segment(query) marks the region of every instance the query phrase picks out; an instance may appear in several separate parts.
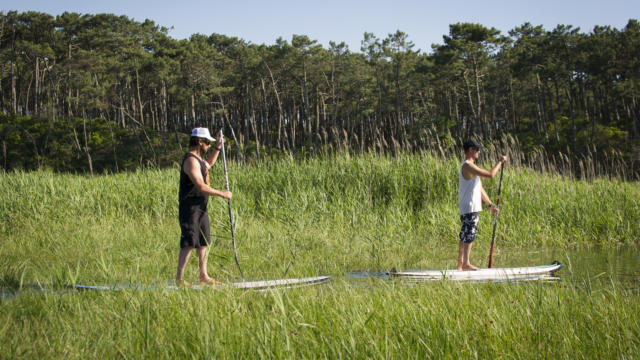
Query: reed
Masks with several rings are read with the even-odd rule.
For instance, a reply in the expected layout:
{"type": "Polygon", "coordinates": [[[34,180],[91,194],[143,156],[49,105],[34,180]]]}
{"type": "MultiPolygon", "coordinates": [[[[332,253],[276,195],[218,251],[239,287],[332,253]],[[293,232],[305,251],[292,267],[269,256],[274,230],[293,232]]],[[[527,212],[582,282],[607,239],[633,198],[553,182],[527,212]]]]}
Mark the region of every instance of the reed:
{"type": "MultiPolygon", "coordinates": [[[[542,145],[532,145],[509,134],[499,138],[482,140],[487,147],[488,160],[494,161],[501,155],[507,155],[510,160],[510,165],[517,168],[527,167],[538,172],[564,176],[576,179],[593,180],[599,178],[621,179],[629,181],[640,181],[639,152],[640,147],[632,147],[629,153],[614,149],[600,149],[595,144],[589,145],[578,151],[573,151],[568,147],[556,150],[546,148],[542,145]]],[[[371,139],[359,139],[357,134],[349,134],[345,129],[341,134],[336,153],[350,152],[354,154],[373,153],[397,155],[401,153],[427,153],[434,157],[445,159],[460,157],[463,139],[458,139],[448,131],[441,132],[434,127],[420,128],[418,135],[407,138],[399,139],[393,136],[385,137],[378,131],[374,132],[371,139]]],[[[327,155],[335,153],[333,147],[329,144],[324,146],[321,154],[327,155]]]]}
{"type": "MultiPolygon", "coordinates": [[[[457,210],[457,161],[440,159],[427,154],[401,154],[394,157],[373,154],[354,156],[348,154],[324,159],[280,160],[245,166],[232,162],[229,168],[240,260],[249,273],[280,277],[288,266],[291,275],[323,273],[336,274],[349,269],[377,269],[450,266],[455,259],[456,236],[459,230],[457,210]],[[446,247],[448,256],[433,260],[429,251],[446,247]]],[[[155,281],[172,278],[179,229],[177,223],[177,168],[162,170],[149,170],[92,177],[44,172],[1,174],[0,184],[4,190],[0,195],[0,230],[2,234],[2,255],[7,260],[0,265],[3,282],[14,285],[20,281],[50,283],[66,274],[78,273],[78,281],[155,281]]],[[[637,184],[614,180],[599,179],[588,182],[568,179],[557,175],[541,175],[526,168],[506,168],[504,180],[502,211],[496,241],[503,247],[555,247],[629,244],[640,245],[640,196],[637,184]]],[[[211,250],[212,265],[223,274],[233,274],[234,269],[228,267],[229,241],[226,207],[221,199],[212,198],[209,207],[214,245],[211,250]]],[[[491,216],[481,216],[479,244],[490,237],[491,216]]],[[[223,187],[222,169],[218,167],[212,175],[213,186],[223,187]]],[[[497,193],[497,181],[483,181],[489,195],[497,193]]]]}

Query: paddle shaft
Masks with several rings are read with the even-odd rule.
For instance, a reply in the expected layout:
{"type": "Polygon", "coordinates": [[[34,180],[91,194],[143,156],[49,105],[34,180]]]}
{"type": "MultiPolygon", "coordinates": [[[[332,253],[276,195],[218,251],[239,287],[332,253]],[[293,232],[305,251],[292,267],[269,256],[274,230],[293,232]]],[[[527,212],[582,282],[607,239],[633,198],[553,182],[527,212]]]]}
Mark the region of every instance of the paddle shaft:
{"type": "MultiPolygon", "coordinates": [[[[492,268],[492,262],[494,247],[496,228],[497,223],[498,213],[494,214],[493,230],[492,239],[490,249],[490,254],[489,259],[488,268],[492,268]]],[[[496,207],[500,208],[499,207],[500,201],[501,189],[503,174],[504,164],[503,164],[500,171],[500,176],[498,193],[498,197],[496,203],[496,207]]]]}
{"type": "MultiPolygon", "coordinates": [[[[229,219],[230,223],[230,228],[232,240],[234,251],[234,258],[240,273],[243,283],[244,281],[244,277],[238,260],[237,251],[234,233],[234,227],[232,211],[231,204],[231,200],[227,199],[229,219]]],[[[224,141],[222,141],[221,148],[223,162],[225,182],[225,187],[228,192],[230,190],[229,185],[227,166],[225,151],[224,141]]],[[[222,129],[221,129],[219,133],[223,139],[222,129]]]]}

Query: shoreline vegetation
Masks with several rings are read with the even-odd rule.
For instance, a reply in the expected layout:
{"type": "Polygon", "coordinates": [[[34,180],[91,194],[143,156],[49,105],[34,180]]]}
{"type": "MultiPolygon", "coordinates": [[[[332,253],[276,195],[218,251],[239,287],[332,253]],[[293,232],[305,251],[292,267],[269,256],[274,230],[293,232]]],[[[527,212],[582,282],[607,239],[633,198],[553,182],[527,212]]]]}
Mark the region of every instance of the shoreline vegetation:
{"type": "MultiPolygon", "coordinates": [[[[2,141],[2,172],[43,170],[56,173],[107,174],[148,169],[162,169],[175,166],[188,147],[188,133],[165,133],[143,128],[145,141],[141,142],[136,132],[128,128],[119,128],[115,122],[99,118],[89,120],[77,118],[66,122],[52,122],[47,118],[25,117],[13,117],[0,114],[0,137],[2,141]],[[86,126],[92,128],[85,139],[78,138],[78,130],[86,126]]],[[[512,167],[525,167],[543,173],[556,174],[571,178],[590,180],[600,178],[621,179],[631,181],[640,181],[640,153],[625,153],[610,148],[604,150],[595,144],[589,145],[579,152],[572,152],[570,148],[556,150],[522,140],[509,134],[485,142],[486,149],[483,155],[495,158],[501,154],[506,154],[512,167]]],[[[365,146],[354,133],[350,137],[346,132],[334,143],[326,143],[312,150],[302,145],[298,150],[286,151],[258,145],[254,142],[244,144],[227,137],[227,156],[244,164],[285,160],[330,159],[335,157],[374,154],[392,157],[401,154],[429,155],[442,159],[459,158],[463,141],[455,138],[452,132],[439,133],[435,126],[421,129],[419,135],[405,139],[380,138],[365,146]]]]}
{"type": "MultiPolygon", "coordinates": [[[[0,349],[9,358],[317,358],[637,358],[640,354],[640,295],[637,287],[622,286],[613,278],[603,286],[594,286],[589,279],[579,282],[500,284],[461,284],[446,281],[410,286],[373,278],[357,284],[339,279],[323,286],[261,292],[245,292],[232,289],[212,290],[84,292],[61,294],[26,294],[0,302],[0,349]]],[[[457,211],[457,161],[424,154],[400,153],[393,157],[373,153],[360,155],[345,154],[309,159],[284,159],[249,164],[231,160],[229,168],[240,260],[247,277],[271,278],[340,275],[356,269],[441,268],[454,266],[459,226],[457,211]]],[[[179,229],[177,225],[177,167],[92,176],[43,172],[0,172],[0,285],[3,290],[17,291],[22,284],[63,285],[168,282],[175,274],[179,229]]],[[[599,178],[588,181],[535,171],[524,166],[505,167],[497,244],[503,249],[605,246],[640,246],[640,191],[636,182],[599,178]]],[[[209,207],[213,242],[209,258],[210,273],[222,280],[237,279],[224,202],[211,199],[209,207]]],[[[488,244],[491,218],[486,211],[481,219],[478,247],[488,244]]],[[[212,168],[212,186],[223,186],[222,166],[212,168]]],[[[488,194],[497,193],[496,179],[483,182],[488,194]]],[[[187,280],[195,280],[196,268],[193,262],[187,267],[187,280]]]]}

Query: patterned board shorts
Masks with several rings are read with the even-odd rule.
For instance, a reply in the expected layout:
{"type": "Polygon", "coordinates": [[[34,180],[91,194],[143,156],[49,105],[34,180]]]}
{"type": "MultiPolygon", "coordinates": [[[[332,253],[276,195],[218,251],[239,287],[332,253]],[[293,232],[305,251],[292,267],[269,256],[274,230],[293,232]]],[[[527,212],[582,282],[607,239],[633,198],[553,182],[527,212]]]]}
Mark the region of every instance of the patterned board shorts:
{"type": "Polygon", "coordinates": [[[461,230],[459,236],[459,240],[464,243],[472,243],[475,239],[477,231],[479,219],[479,212],[474,212],[460,215],[460,219],[462,224],[461,230]]]}

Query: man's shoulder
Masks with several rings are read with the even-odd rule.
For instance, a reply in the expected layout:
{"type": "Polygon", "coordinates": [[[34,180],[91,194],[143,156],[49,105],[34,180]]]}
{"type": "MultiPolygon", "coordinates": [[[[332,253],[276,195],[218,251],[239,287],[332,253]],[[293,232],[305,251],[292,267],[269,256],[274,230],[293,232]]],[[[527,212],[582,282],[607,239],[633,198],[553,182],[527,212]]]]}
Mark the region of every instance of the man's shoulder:
{"type": "Polygon", "coordinates": [[[460,167],[461,170],[465,172],[470,170],[471,168],[472,170],[471,162],[470,164],[467,160],[463,161],[460,167]]]}
{"type": "Polygon", "coordinates": [[[190,153],[186,153],[184,156],[183,165],[183,169],[190,168],[196,166],[196,167],[200,167],[200,163],[195,155],[194,155],[190,153]]]}
{"type": "Polygon", "coordinates": [[[465,179],[469,180],[473,179],[476,175],[474,171],[473,170],[473,165],[472,167],[470,162],[464,161],[461,166],[461,172],[465,179]]]}

